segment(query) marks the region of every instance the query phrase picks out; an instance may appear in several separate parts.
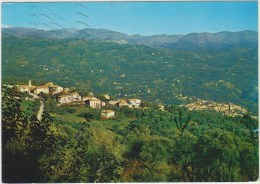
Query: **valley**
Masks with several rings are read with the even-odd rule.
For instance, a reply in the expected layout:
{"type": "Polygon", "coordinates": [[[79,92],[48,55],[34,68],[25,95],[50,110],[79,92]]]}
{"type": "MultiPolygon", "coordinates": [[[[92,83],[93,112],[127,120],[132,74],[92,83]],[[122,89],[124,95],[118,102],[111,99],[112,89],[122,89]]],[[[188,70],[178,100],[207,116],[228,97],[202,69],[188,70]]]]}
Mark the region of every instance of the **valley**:
{"type": "Polygon", "coordinates": [[[124,44],[90,40],[74,39],[49,39],[42,37],[20,36],[12,36],[4,34],[3,39],[3,56],[2,63],[3,71],[2,76],[4,81],[8,82],[17,81],[21,83],[28,81],[29,76],[38,80],[34,82],[45,83],[52,80],[64,86],[73,86],[78,88],[80,93],[84,93],[91,91],[97,93],[105,91],[118,98],[127,97],[138,97],[151,102],[169,104],[186,104],[201,99],[223,103],[231,102],[244,107],[250,111],[256,113],[257,111],[258,94],[257,65],[257,49],[253,47],[243,47],[243,44],[238,47],[222,50],[214,49],[195,51],[197,50],[180,50],[164,48],[156,48],[145,45],[124,44]]]}

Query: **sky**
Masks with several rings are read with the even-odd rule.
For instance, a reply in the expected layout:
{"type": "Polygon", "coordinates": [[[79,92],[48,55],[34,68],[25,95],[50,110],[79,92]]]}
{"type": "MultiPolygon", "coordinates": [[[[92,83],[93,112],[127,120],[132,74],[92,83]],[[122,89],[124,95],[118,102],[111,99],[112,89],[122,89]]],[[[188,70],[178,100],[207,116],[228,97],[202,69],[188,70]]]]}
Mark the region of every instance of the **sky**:
{"type": "Polygon", "coordinates": [[[256,1],[254,2],[85,2],[75,3],[71,2],[55,3],[2,3],[2,27],[14,26],[17,27],[26,27],[46,29],[77,28],[75,29],[92,28],[98,29],[101,28],[129,34],[152,35],[165,34],[169,35],[176,34],[182,34],[208,32],[213,33],[223,31],[233,31],[251,30],[258,31],[258,21],[257,16],[258,6],[256,1]]]}

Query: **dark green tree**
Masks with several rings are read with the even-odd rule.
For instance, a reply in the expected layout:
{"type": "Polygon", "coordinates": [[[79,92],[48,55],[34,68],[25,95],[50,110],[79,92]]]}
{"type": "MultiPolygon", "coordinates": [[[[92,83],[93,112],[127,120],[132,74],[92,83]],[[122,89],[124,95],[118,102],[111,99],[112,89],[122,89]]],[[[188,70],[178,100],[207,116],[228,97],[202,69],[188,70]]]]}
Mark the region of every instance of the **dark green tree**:
{"type": "Polygon", "coordinates": [[[26,112],[23,112],[21,108],[21,94],[18,92],[10,88],[3,88],[2,95],[3,93],[2,100],[2,151],[3,155],[2,159],[3,181],[6,182],[45,182],[43,175],[40,169],[39,162],[42,155],[46,152],[52,151],[55,140],[56,139],[53,135],[50,129],[50,123],[47,114],[43,116],[42,122],[38,120],[35,115],[31,115],[26,112]]]}
{"type": "Polygon", "coordinates": [[[182,134],[184,131],[187,127],[187,126],[191,119],[191,118],[190,114],[186,119],[186,121],[184,118],[182,112],[182,110],[179,110],[179,114],[177,118],[177,116],[174,116],[174,121],[177,128],[182,134]]]}

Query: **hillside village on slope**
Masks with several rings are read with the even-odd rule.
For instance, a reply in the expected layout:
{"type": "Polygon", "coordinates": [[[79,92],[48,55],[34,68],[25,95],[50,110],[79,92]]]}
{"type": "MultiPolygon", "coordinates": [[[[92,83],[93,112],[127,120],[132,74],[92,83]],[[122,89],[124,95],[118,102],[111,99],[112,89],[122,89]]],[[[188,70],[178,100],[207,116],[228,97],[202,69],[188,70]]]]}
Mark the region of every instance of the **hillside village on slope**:
{"type": "MultiPolygon", "coordinates": [[[[38,95],[42,93],[54,95],[55,94],[59,94],[58,99],[58,105],[62,105],[76,103],[84,103],[88,106],[92,108],[101,108],[111,106],[125,107],[134,108],[141,108],[142,101],[136,98],[124,99],[113,100],[108,94],[101,95],[106,102],[105,102],[94,96],[95,95],[91,92],[86,96],[82,96],[76,91],[71,92],[69,88],[65,88],[54,84],[53,82],[49,82],[44,85],[38,86],[32,84],[30,79],[27,85],[16,85],[17,89],[21,92],[27,92],[30,94],[38,95]]],[[[185,105],[180,105],[185,107],[189,110],[212,110],[223,113],[223,115],[234,116],[242,115],[247,113],[247,110],[241,107],[231,103],[227,104],[220,103],[203,100],[198,99],[198,101],[185,105]]],[[[114,110],[106,109],[101,112],[101,117],[109,119],[115,117],[114,110]]],[[[162,105],[158,105],[159,109],[163,111],[165,107],[162,105]]]]}
{"type": "MultiPolygon", "coordinates": [[[[52,82],[49,82],[44,85],[39,86],[33,85],[32,84],[31,80],[29,80],[28,85],[15,85],[20,92],[26,92],[30,94],[37,95],[41,93],[49,94],[53,95],[55,94],[59,94],[58,99],[58,106],[62,105],[76,103],[84,103],[88,106],[92,108],[100,108],[108,106],[108,105],[113,106],[123,107],[136,108],[140,108],[141,106],[141,100],[136,98],[126,99],[112,100],[110,96],[107,94],[103,94],[102,97],[107,100],[106,101],[106,102],[103,101],[94,96],[94,95],[91,91],[87,96],[83,96],[83,97],[76,91],[71,92],[69,88],[65,88],[58,85],[56,85],[52,82]]],[[[105,109],[101,111],[101,118],[106,119],[114,118],[115,116],[115,112],[109,109],[105,109]]],[[[9,86],[12,87],[14,86],[9,86]]]]}

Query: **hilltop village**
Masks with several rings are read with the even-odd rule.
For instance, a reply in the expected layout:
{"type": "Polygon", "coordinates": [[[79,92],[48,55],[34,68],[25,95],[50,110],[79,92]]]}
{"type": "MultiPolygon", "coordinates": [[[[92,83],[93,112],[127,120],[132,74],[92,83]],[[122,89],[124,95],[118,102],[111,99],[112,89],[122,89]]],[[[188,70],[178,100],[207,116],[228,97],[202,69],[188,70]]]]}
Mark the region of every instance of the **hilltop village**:
{"type": "Polygon", "coordinates": [[[230,103],[226,104],[219,103],[206,101],[207,100],[201,100],[199,98],[197,102],[196,102],[185,105],[182,105],[188,108],[188,110],[211,110],[219,112],[221,112],[223,115],[234,116],[232,117],[240,115],[247,113],[247,111],[243,108],[234,104],[230,103]]]}
{"type": "MultiPolygon", "coordinates": [[[[57,94],[59,95],[57,101],[59,106],[61,105],[77,103],[84,103],[88,106],[92,108],[98,108],[107,107],[108,105],[113,106],[123,107],[136,108],[140,108],[141,106],[141,100],[136,98],[124,99],[112,100],[110,96],[108,94],[104,94],[102,95],[102,99],[106,99],[104,101],[94,96],[95,95],[91,92],[86,96],[81,96],[76,90],[72,91],[68,88],[65,88],[55,84],[53,82],[49,82],[44,85],[39,86],[33,85],[32,84],[31,80],[29,80],[28,85],[16,85],[17,89],[21,92],[28,92],[29,94],[38,95],[41,93],[50,94],[52,95],[57,94]]],[[[105,109],[101,111],[101,118],[107,119],[114,118],[116,113],[112,110],[108,109],[105,109]]]]}
{"type": "MultiPolygon", "coordinates": [[[[84,103],[88,106],[92,108],[105,108],[105,109],[101,111],[101,118],[108,119],[115,117],[115,113],[113,110],[107,109],[105,107],[112,106],[124,107],[135,108],[141,108],[142,101],[136,98],[122,99],[115,100],[111,98],[108,94],[102,94],[102,100],[98,98],[91,92],[86,96],[82,96],[76,91],[71,91],[70,88],[65,88],[55,84],[53,82],[49,82],[44,85],[38,86],[32,84],[30,79],[27,85],[16,85],[17,89],[21,92],[27,92],[34,95],[39,95],[40,93],[51,94],[51,95],[58,94],[58,98],[57,101],[59,106],[61,105],[77,103],[84,103]]],[[[182,105],[180,106],[185,107],[189,110],[211,110],[215,111],[220,112],[224,115],[233,116],[243,115],[248,111],[241,107],[231,103],[227,104],[212,102],[207,101],[198,99],[197,101],[186,105],[182,105]]],[[[164,112],[164,105],[158,105],[158,108],[164,112]]]]}

